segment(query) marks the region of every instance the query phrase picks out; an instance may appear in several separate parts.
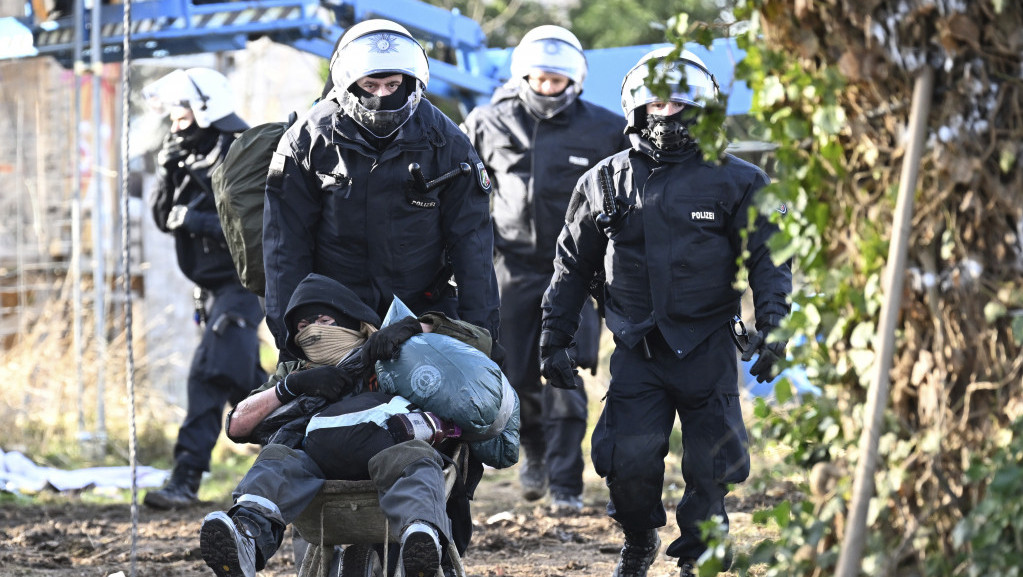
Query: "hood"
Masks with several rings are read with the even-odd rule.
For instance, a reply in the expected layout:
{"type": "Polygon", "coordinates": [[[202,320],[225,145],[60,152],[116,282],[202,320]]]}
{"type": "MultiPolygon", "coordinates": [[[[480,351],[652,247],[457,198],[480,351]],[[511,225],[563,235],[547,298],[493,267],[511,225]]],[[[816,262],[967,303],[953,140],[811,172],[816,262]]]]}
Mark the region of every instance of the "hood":
{"type": "Polygon", "coordinates": [[[297,358],[306,359],[304,352],[294,341],[293,327],[297,320],[293,318],[293,312],[299,305],[320,303],[327,305],[340,311],[344,314],[357,320],[371,324],[375,327],[379,327],[381,323],[380,317],[357,297],[355,293],[334,279],[315,273],[311,273],[299,283],[293,293],[284,316],[284,321],[287,332],[285,349],[297,358]]]}

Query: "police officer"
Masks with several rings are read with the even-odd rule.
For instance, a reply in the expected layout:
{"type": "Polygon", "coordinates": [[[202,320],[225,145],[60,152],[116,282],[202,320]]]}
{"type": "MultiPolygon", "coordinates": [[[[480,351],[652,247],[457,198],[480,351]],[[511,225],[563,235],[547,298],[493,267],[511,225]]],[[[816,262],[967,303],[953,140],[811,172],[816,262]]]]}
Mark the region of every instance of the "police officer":
{"type": "Polygon", "coordinates": [[[267,183],[263,243],[266,278],[267,322],[280,350],[285,351],[284,310],[297,284],[312,271],[341,281],[382,317],[395,295],[415,312],[439,311],[489,330],[496,339],[498,327],[498,290],[493,265],[493,235],[489,212],[491,183],[483,164],[462,131],[422,96],[430,77],[425,51],[403,26],[384,20],[368,20],[351,27],[341,39],[329,63],[333,89],[288,129],[274,154],[267,183]],[[453,274],[457,289],[448,282],[453,274]]]}
{"type": "MultiPolygon", "coordinates": [[[[625,122],[620,116],[579,98],[588,69],[580,42],[568,29],[546,24],[529,31],[511,54],[511,80],[496,91],[490,104],[473,109],[462,124],[495,182],[493,209],[497,255],[495,261],[501,296],[501,325],[508,353],[503,369],[519,395],[521,422],[520,432],[525,461],[519,472],[523,495],[528,501],[542,498],[550,486],[553,512],[568,515],[581,510],[584,466],[581,445],[587,427],[587,397],[580,378],[573,379],[570,389],[542,387],[537,363],[541,299],[551,277],[557,236],[563,227],[571,191],[580,176],[600,160],[630,146],[623,133],[625,122]]],[[[596,369],[600,332],[599,319],[593,306],[586,304],[573,356],[579,365],[596,369]]]]}
{"type": "Polygon", "coordinates": [[[192,360],[187,383],[187,412],[174,449],[175,466],[165,487],[146,493],[143,503],[162,510],[195,504],[202,473],[208,470],[211,453],[220,432],[225,403],[237,404],[254,386],[267,378],[259,363],[259,342],[257,327],[264,317],[258,297],[240,284],[217,214],[211,184],[211,173],[223,160],[236,135],[249,126],[234,113],[232,94],[225,76],[208,68],[178,69],[144,88],[143,96],[154,111],[169,114],[171,128],[158,155],[158,187],[150,206],[157,227],[174,236],[179,268],[197,287],[197,316],[204,332],[192,360]]]}
{"type": "Polygon", "coordinates": [[[592,462],[611,492],[608,513],[622,526],[626,538],[614,576],[645,576],[661,544],[656,530],[667,522],[661,500],[665,457],[676,414],[682,421],[684,494],[675,511],[680,534],[665,551],[678,559],[682,577],[695,575],[696,560],[706,550],[698,524],[718,514],[727,522],[724,500],[729,484],[744,481],[750,469],[748,441],[739,405],[736,352],[729,322],[739,305],[741,293],[734,286],[738,271],[737,260],[743,252],[754,299],[757,335],[749,345],[760,354],[751,371],[760,381],[771,377],[774,362],[784,354],[784,344],[770,337],[788,312],[787,295],[792,291],[790,266],[773,264],[766,242],[777,229],[763,213],[748,222],[755,193],[770,181],[762,170],[729,154],[717,162],[706,161],[688,130],[707,99],[716,97],[717,83],[697,56],[685,51],[677,60],[666,61],[671,47],[650,52],[623,78],[622,101],[632,147],[605,160],[583,177],[574,191],[565,227],[558,242],[554,276],[544,298],[541,344],[541,371],[550,382],[574,379],[569,347],[589,281],[603,268],[607,328],[613,333],[616,347],[610,362],[611,378],[605,406],[592,437],[592,462]],[[666,102],[652,91],[648,63],[653,61],[672,87],[666,102]],[[610,184],[608,211],[599,181],[604,170],[610,184]]]}

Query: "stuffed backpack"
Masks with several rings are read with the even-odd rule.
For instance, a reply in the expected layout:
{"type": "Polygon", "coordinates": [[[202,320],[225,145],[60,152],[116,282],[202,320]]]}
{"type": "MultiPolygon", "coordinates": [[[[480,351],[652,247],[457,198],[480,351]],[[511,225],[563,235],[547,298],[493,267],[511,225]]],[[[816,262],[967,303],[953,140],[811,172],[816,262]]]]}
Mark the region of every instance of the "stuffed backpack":
{"type": "Polygon", "coordinates": [[[293,112],[288,122],[271,122],[252,127],[242,133],[232,144],[222,164],[215,169],[212,175],[212,183],[216,207],[232,258],[242,284],[250,291],[260,296],[265,296],[265,277],[262,246],[263,214],[266,180],[273,153],[285,131],[298,117],[293,112]]]}

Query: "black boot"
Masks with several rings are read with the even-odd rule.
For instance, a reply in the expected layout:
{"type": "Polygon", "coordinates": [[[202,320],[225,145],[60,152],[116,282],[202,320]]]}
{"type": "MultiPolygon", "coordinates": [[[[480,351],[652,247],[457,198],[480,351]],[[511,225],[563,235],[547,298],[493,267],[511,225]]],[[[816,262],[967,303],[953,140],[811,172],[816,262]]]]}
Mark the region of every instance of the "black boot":
{"type": "Polygon", "coordinates": [[[549,483],[549,472],[545,457],[545,452],[543,446],[525,445],[522,451],[525,458],[520,466],[519,477],[523,497],[528,501],[535,501],[541,499],[547,494],[549,483]]]}
{"type": "Polygon", "coordinates": [[[620,555],[620,560],[613,573],[613,577],[646,577],[649,568],[656,557],[660,546],[660,540],[656,529],[641,531],[625,531],[625,543],[620,555]]]}
{"type": "Polygon", "coordinates": [[[203,471],[198,469],[178,464],[174,468],[168,481],[163,488],[156,491],[148,491],[143,500],[144,504],[152,508],[164,510],[187,507],[199,503],[197,495],[203,471]]]}

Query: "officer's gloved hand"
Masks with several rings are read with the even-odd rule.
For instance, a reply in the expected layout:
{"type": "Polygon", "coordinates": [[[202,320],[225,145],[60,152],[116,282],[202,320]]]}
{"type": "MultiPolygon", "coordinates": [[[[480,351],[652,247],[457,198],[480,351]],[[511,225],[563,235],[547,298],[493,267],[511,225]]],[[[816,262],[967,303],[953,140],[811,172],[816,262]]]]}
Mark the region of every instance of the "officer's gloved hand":
{"type": "Polygon", "coordinates": [[[539,341],[540,363],[540,372],[550,386],[563,389],[576,389],[578,385],[576,378],[578,373],[575,361],[567,350],[573,345],[570,337],[556,330],[543,330],[539,341]]]}
{"type": "Polygon", "coordinates": [[[157,162],[167,170],[176,170],[187,157],[189,153],[181,146],[181,139],[169,133],[167,138],[164,140],[163,145],[157,155],[157,162]]]}
{"type": "Polygon", "coordinates": [[[411,317],[406,317],[384,327],[369,336],[361,350],[362,354],[367,366],[372,366],[377,360],[392,360],[398,357],[401,345],[413,336],[423,333],[419,318],[411,317]]]}
{"type": "Polygon", "coordinates": [[[386,427],[396,442],[402,442],[414,439],[422,440],[434,446],[438,445],[442,441],[448,438],[459,438],[462,433],[461,428],[453,422],[446,420],[431,412],[414,412],[410,413],[397,414],[387,418],[386,427]]]}
{"type": "Polygon", "coordinates": [[[772,340],[770,336],[772,332],[776,331],[777,327],[768,326],[761,330],[753,333],[750,337],[748,346],[743,353],[742,358],[744,362],[751,360],[755,353],[760,356],[750,369],[750,374],[754,376],[758,383],[770,381],[775,377],[775,364],[785,356],[786,341],[772,340]]]}
{"type": "Polygon", "coordinates": [[[276,385],[275,392],[281,403],[285,404],[303,394],[321,397],[331,402],[336,401],[356,386],[356,377],[347,371],[334,366],[323,366],[290,373],[276,385]]]}
{"type": "Polygon", "coordinates": [[[175,205],[172,208],[167,217],[166,227],[169,231],[173,231],[182,228],[189,231],[189,221],[190,211],[186,205],[175,205]]]}

